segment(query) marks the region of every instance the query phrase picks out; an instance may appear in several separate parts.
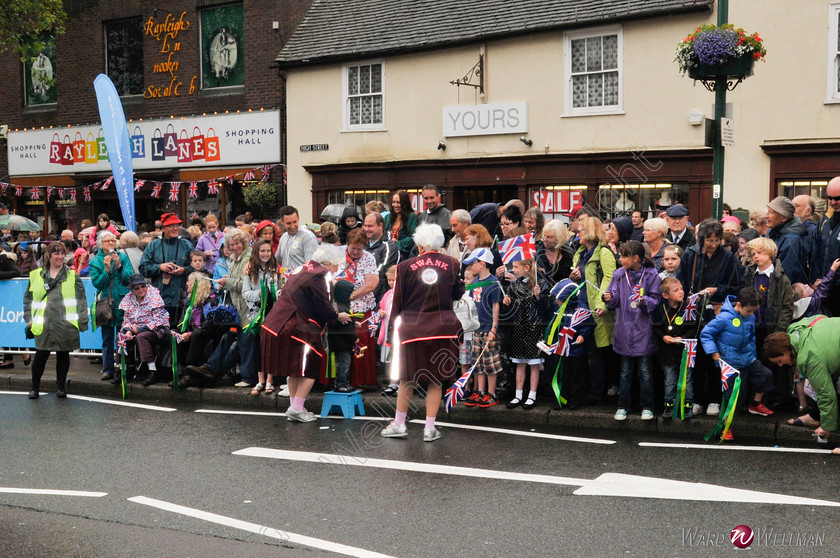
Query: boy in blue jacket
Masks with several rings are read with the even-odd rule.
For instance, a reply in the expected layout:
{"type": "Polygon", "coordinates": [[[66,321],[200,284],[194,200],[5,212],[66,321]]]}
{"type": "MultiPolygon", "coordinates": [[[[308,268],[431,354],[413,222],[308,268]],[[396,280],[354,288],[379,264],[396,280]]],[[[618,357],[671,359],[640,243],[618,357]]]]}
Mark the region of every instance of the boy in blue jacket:
{"type": "MultiPolygon", "coordinates": [[[[755,332],[755,313],[760,305],[760,298],[754,287],[745,287],[739,291],[737,297],[727,296],[719,313],[702,331],[700,337],[704,351],[716,362],[723,360],[740,372],[742,384],[753,394],[749,404],[749,413],[764,416],[775,414],[762,403],[764,393],[774,388],[772,373],[757,359],[755,332]]],[[[727,391],[732,389],[731,384],[727,391]]]]}
{"type": "MultiPolygon", "coordinates": [[[[567,400],[567,409],[574,410],[580,408],[590,390],[590,385],[587,362],[586,340],[593,334],[595,323],[588,306],[587,297],[579,291],[569,300],[555,335],[555,342],[562,338],[563,348],[559,344],[555,353],[545,360],[545,370],[552,377],[561,357],[563,367],[562,394],[567,400]]],[[[569,279],[563,279],[552,288],[551,293],[558,306],[562,307],[563,303],[572,296],[578,285],[569,279]]],[[[553,323],[551,319],[549,326],[553,323]]]]}

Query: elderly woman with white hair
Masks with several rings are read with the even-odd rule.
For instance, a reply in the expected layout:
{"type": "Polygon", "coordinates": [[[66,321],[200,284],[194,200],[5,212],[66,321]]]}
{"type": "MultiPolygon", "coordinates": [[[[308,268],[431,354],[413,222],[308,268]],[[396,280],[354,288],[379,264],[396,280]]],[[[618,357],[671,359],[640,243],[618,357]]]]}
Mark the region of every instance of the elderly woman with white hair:
{"type": "Polygon", "coordinates": [[[129,291],[129,279],[135,272],[128,255],[116,250],[117,241],[116,235],[108,230],[99,232],[96,241],[97,252],[90,262],[89,267],[92,284],[97,290],[96,301],[97,309],[93,326],[101,328],[102,344],[102,381],[114,379],[115,332],[120,328],[123,317],[123,311],[119,309],[119,303],[129,291]]]}
{"type": "Polygon", "coordinates": [[[435,419],[440,406],[443,384],[459,375],[458,359],[460,323],[453,310],[453,302],[460,299],[466,290],[460,275],[460,261],[440,252],[444,242],[443,232],[437,224],[423,224],[416,229],[413,239],[419,250],[419,256],[402,261],[398,266],[389,325],[389,339],[394,348],[393,365],[397,367],[400,379],[395,420],[380,432],[383,437],[407,438],[406,418],[414,387],[421,383],[426,383],[426,421],[423,436],[425,443],[440,439],[440,433],[435,427],[435,419]]]}
{"type": "Polygon", "coordinates": [[[668,224],[664,218],[656,218],[646,219],[643,225],[643,234],[644,242],[650,249],[651,257],[657,272],[663,271],[664,248],[671,243],[667,239],[667,235],[669,230],[668,224]]]}
{"type": "Polygon", "coordinates": [[[304,408],[305,401],[318,376],[326,354],[321,335],[327,326],[350,323],[351,317],[347,312],[336,312],[330,300],[332,276],[346,261],[345,253],[338,246],[323,244],[317,248],[310,260],[292,271],[276,302],[262,324],[261,339],[261,355],[262,369],[269,373],[288,376],[288,386],[290,397],[290,407],[286,410],[287,421],[310,422],[316,420],[316,415],[304,408]]]}

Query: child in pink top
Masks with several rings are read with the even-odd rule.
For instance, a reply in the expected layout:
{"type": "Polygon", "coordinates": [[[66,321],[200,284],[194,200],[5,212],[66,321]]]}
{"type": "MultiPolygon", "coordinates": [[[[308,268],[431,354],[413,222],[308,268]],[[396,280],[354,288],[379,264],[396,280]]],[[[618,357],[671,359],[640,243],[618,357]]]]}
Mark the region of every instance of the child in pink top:
{"type": "MultiPolygon", "coordinates": [[[[391,349],[385,345],[393,299],[396,276],[397,266],[393,264],[386,272],[389,288],[380,301],[378,313],[380,317],[379,334],[378,332],[377,342],[380,347],[380,360],[384,365],[387,374],[390,368],[391,354],[391,349]]],[[[394,379],[390,379],[389,386],[382,392],[388,395],[396,396],[399,385],[394,379]]]]}

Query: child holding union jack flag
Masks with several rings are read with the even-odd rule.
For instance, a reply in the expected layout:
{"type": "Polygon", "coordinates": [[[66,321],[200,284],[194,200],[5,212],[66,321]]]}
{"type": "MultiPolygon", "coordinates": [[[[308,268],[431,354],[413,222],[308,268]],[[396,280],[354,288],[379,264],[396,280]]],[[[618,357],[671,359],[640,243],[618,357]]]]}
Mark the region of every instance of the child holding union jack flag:
{"type": "MultiPolygon", "coordinates": [[[[684,289],[678,279],[670,277],[664,279],[660,286],[660,293],[663,300],[657,307],[653,315],[654,334],[659,344],[659,362],[663,370],[665,383],[665,410],[662,418],[672,418],[674,412],[680,409],[674,404],[680,402],[677,391],[678,381],[681,372],[680,368],[686,341],[692,341],[687,357],[693,360],[696,356],[699,312],[691,312],[685,299],[684,289]]],[[[684,380],[685,390],[683,417],[692,418],[693,414],[692,410],[694,398],[693,375],[693,362],[689,362],[684,380]]]]}
{"type": "Polygon", "coordinates": [[[652,315],[660,299],[660,280],[652,261],[647,258],[644,245],[637,241],[628,241],[621,245],[619,250],[621,267],[614,274],[603,299],[608,309],[616,310],[616,325],[613,349],[621,356],[621,373],[618,405],[615,420],[625,420],[630,406],[634,369],[638,368],[641,394],[642,420],[653,420],[654,398],[652,368],[652,355],[657,352],[657,343],[653,335],[652,315]]]}
{"type": "MultiPolygon", "coordinates": [[[[749,404],[749,413],[764,416],[775,414],[762,403],[764,393],[773,389],[773,375],[757,358],[755,334],[755,313],[760,307],[760,298],[754,287],[745,287],[740,290],[737,297],[729,295],[724,302],[721,311],[703,330],[700,337],[704,351],[716,362],[723,360],[740,372],[742,384],[749,387],[749,392],[753,394],[749,404]]],[[[727,391],[732,389],[730,381],[727,391]]]]}
{"type": "Polygon", "coordinates": [[[558,306],[562,307],[568,299],[564,313],[559,324],[556,337],[557,345],[554,349],[554,353],[546,357],[545,369],[550,373],[557,369],[558,359],[562,359],[562,395],[567,401],[566,408],[574,410],[585,404],[587,396],[592,390],[592,376],[588,373],[586,343],[594,332],[595,322],[589,309],[586,295],[584,289],[578,290],[578,285],[570,279],[563,279],[552,288],[551,292],[558,306]]]}

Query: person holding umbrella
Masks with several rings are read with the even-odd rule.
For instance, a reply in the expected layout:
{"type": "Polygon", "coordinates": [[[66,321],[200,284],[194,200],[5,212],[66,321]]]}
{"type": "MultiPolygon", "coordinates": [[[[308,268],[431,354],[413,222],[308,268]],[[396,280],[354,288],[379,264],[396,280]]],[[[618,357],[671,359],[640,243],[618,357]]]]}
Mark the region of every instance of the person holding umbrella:
{"type": "Polygon", "coordinates": [[[27,325],[27,333],[33,335],[35,339],[36,350],[32,365],[32,382],[29,399],[39,398],[40,381],[47,361],[51,352],[56,352],[56,395],[60,398],[66,398],[66,379],[70,363],[69,353],[80,348],[79,333],[87,330],[88,322],[86,295],[80,278],[64,264],[66,249],[62,243],[56,242],[49,245],[47,252],[48,260],[44,268],[33,270],[29,276],[29,285],[24,296],[24,319],[27,325]]]}

